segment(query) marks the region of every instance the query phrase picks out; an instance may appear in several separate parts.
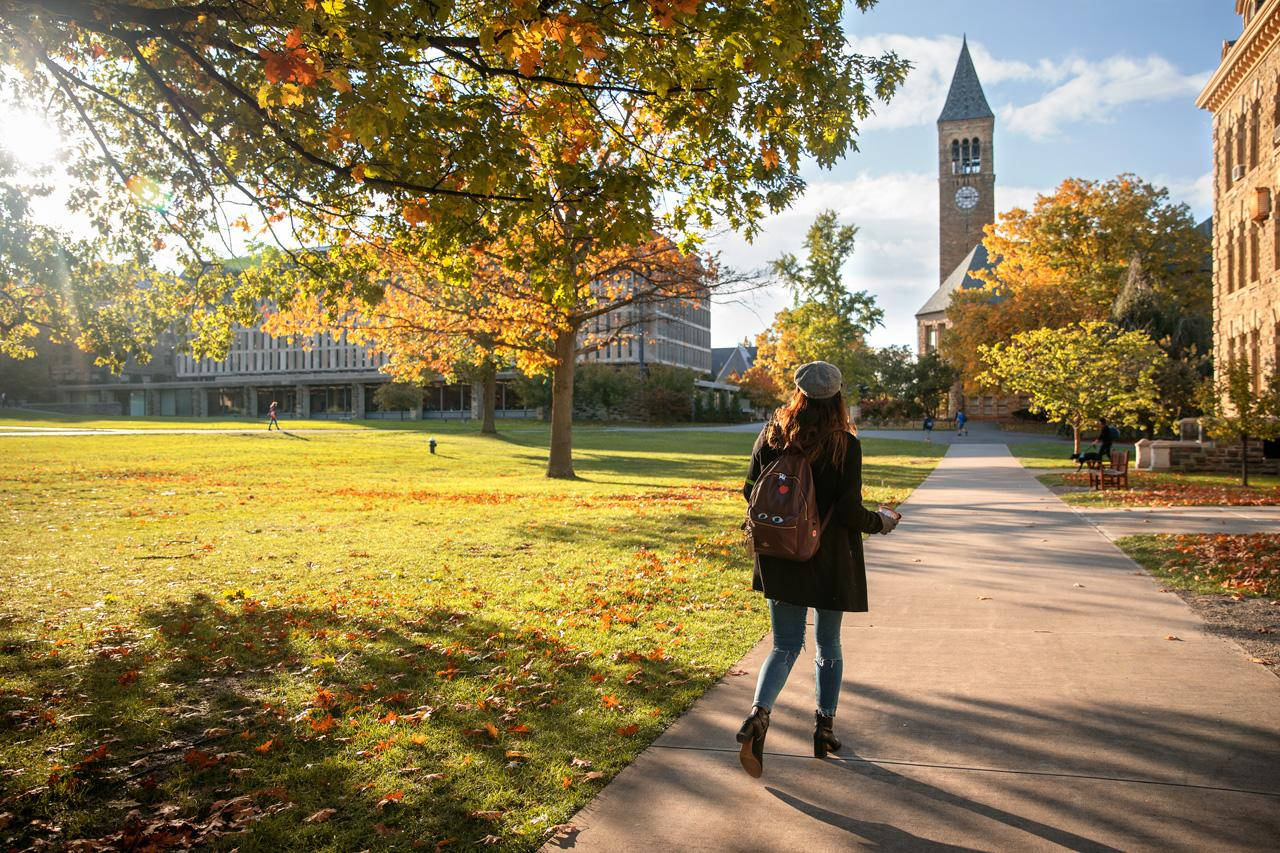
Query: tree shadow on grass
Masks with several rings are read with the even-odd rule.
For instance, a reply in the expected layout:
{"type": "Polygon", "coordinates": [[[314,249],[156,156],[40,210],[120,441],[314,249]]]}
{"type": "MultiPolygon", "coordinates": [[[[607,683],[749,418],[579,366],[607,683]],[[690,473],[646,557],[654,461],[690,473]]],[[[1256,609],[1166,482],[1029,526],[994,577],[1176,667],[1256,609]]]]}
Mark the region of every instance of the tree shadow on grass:
{"type": "MultiPolygon", "coordinates": [[[[508,850],[532,847],[556,821],[529,823],[539,810],[571,810],[606,780],[585,781],[570,759],[583,758],[611,774],[656,733],[656,721],[636,738],[628,718],[602,704],[602,694],[633,711],[653,705],[655,690],[692,698],[712,680],[706,673],[686,674],[673,659],[635,655],[619,661],[629,673],[598,684],[588,677],[608,664],[539,630],[521,630],[477,611],[399,608],[376,595],[336,594],[327,601],[276,605],[201,595],[144,610],[135,626],[104,630],[82,662],[22,667],[35,686],[29,692],[31,715],[13,715],[1,734],[8,747],[55,736],[67,758],[44,785],[4,783],[3,810],[14,815],[0,839],[17,846],[90,837],[129,847],[173,842],[283,850],[323,846],[352,849],[452,838],[463,848],[490,834],[502,837],[508,850]],[[325,808],[338,809],[330,820],[308,823],[303,819],[325,808]],[[58,728],[36,713],[51,709],[58,728]],[[234,821],[226,816],[226,802],[237,803],[234,821]],[[561,794],[562,776],[578,786],[561,794]],[[219,836],[240,827],[249,834],[219,836]]],[[[9,672],[18,658],[30,663],[31,648],[6,640],[0,666],[9,672]]]]}

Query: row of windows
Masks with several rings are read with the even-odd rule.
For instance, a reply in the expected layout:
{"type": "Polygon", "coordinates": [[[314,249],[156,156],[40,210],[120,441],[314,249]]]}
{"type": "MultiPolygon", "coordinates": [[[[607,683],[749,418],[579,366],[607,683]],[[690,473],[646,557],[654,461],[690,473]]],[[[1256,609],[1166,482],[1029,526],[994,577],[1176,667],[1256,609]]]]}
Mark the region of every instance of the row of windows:
{"type": "MultiPolygon", "coordinates": [[[[1225,240],[1226,267],[1225,292],[1229,294],[1259,281],[1263,273],[1264,258],[1261,249],[1262,226],[1255,222],[1246,222],[1228,230],[1225,240]]],[[[1273,216],[1273,249],[1270,260],[1272,272],[1280,269],[1280,217],[1273,216]]]]}
{"type": "MultiPolygon", "coordinates": [[[[1220,149],[1222,153],[1222,183],[1224,188],[1230,188],[1238,179],[1235,174],[1237,166],[1243,167],[1242,171],[1246,174],[1256,168],[1260,161],[1261,140],[1263,132],[1261,102],[1255,99],[1246,112],[1238,117],[1237,121],[1224,130],[1220,149]]],[[[1280,127],[1280,75],[1278,75],[1272,105],[1272,136],[1276,136],[1275,130],[1280,127]]]]}
{"type": "MultiPolygon", "coordinates": [[[[1257,393],[1261,392],[1267,372],[1263,356],[1263,341],[1260,329],[1256,328],[1249,332],[1229,338],[1227,342],[1227,362],[1234,362],[1238,359],[1245,359],[1251,368],[1253,389],[1257,393]]],[[[1270,364],[1271,370],[1280,369],[1280,324],[1276,324],[1272,331],[1272,341],[1273,351],[1270,364]]]]}
{"type": "Polygon", "coordinates": [[[953,140],[951,146],[952,174],[974,174],[981,171],[981,144],[978,138],[953,140]]]}
{"type": "Polygon", "coordinates": [[[262,350],[233,350],[221,361],[206,359],[197,360],[187,355],[180,356],[176,372],[180,376],[226,375],[231,374],[346,369],[377,369],[388,361],[384,354],[371,354],[365,348],[352,345],[331,346],[305,350],[300,347],[262,350]]]}

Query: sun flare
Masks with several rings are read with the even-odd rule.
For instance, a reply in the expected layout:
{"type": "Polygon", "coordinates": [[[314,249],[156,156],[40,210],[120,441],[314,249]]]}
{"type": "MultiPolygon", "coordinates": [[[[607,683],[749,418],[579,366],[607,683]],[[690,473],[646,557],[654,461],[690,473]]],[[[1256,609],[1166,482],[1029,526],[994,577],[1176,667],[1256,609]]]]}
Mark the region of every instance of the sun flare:
{"type": "Polygon", "coordinates": [[[0,104],[0,146],[13,156],[20,165],[33,169],[54,165],[59,159],[64,147],[64,137],[41,113],[11,105],[0,104]]]}

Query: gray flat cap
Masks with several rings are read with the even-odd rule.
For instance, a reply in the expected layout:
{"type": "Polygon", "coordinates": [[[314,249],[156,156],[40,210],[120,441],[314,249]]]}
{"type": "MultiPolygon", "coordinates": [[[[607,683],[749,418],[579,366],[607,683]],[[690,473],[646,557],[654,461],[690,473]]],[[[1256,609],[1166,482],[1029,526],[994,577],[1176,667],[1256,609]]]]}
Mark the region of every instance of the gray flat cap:
{"type": "Polygon", "coordinates": [[[815,361],[799,366],[794,375],[795,386],[806,396],[813,399],[825,399],[833,396],[841,391],[843,382],[842,375],[837,367],[825,361],[815,361]]]}

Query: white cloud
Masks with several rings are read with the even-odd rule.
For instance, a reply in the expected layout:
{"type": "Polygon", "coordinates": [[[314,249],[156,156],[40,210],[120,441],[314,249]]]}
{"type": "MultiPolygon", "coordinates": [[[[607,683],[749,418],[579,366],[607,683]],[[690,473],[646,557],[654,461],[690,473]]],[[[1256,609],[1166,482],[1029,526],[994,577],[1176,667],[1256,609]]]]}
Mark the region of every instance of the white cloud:
{"type": "Polygon", "coordinates": [[[1189,179],[1158,174],[1150,179],[1156,187],[1163,186],[1167,188],[1173,201],[1185,203],[1190,206],[1197,219],[1210,215],[1213,208],[1213,174],[1211,170],[1195,178],[1189,179]]]}
{"type": "MultiPolygon", "coordinates": [[[[877,55],[885,51],[893,51],[914,64],[904,85],[887,104],[878,105],[876,115],[865,123],[865,129],[887,129],[935,124],[944,103],[963,40],[950,36],[918,37],[895,34],[854,36],[851,40],[852,48],[862,54],[877,55]]],[[[969,47],[980,81],[987,87],[1006,81],[1040,81],[1052,83],[1062,79],[1063,69],[1046,59],[1034,65],[1019,61],[997,59],[981,43],[971,42],[969,47]]]]}
{"type": "MultiPolygon", "coordinates": [[[[721,251],[725,263],[740,269],[758,268],[787,251],[803,256],[803,238],[815,215],[823,209],[836,209],[842,222],[858,226],[854,255],[844,270],[847,288],[872,292],[885,313],[885,327],[874,331],[869,340],[875,346],[916,343],[914,313],[938,287],[938,242],[937,177],[926,172],[898,172],[880,175],[862,173],[844,181],[814,181],[793,208],[765,220],[756,242],[749,244],[736,234],[726,234],[713,241],[710,248],[721,251]]],[[[773,288],[736,302],[717,304],[713,317],[713,343],[722,347],[753,336],[771,323],[774,313],[789,303],[790,295],[780,288],[773,288]]],[[[1029,205],[1047,187],[997,187],[998,210],[1029,205]]]]}
{"type": "MultiPolygon", "coordinates": [[[[1120,55],[1093,61],[1071,56],[1056,60],[1043,59],[1034,64],[998,58],[979,42],[969,42],[970,51],[978,75],[991,102],[991,91],[1004,82],[1026,83],[1046,88],[1038,98],[1026,104],[1008,103],[999,108],[1003,129],[1041,140],[1054,136],[1066,125],[1082,122],[1108,122],[1122,107],[1134,103],[1193,97],[1202,87],[1210,72],[1183,74],[1170,61],[1158,56],[1136,59],[1120,55]]],[[[933,124],[942,109],[962,42],[953,36],[917,37],[890,33],[852,37],[851,44],[859,53],[875,55],[890,49],[914,64],[903,87],[865,123],[865,130],[900,128],[933,124]]]]}
{"type": "Polygon", "coordinates": [[[1001,119],[1007,129],[1041,140],[1054,136],[1066,125],[1083,122],[1109,122],[1120,108],[1134,103],[1193,97],[1200,91],[1209,73],[1183,74],[1171,63],[1158,55],[1139,60],[1116,55],[1096,63],[1074,58],[1065,64],[1067,79],[1035,101],[1021,106],[1007,105],[1001,108],[1001,119]]]}

